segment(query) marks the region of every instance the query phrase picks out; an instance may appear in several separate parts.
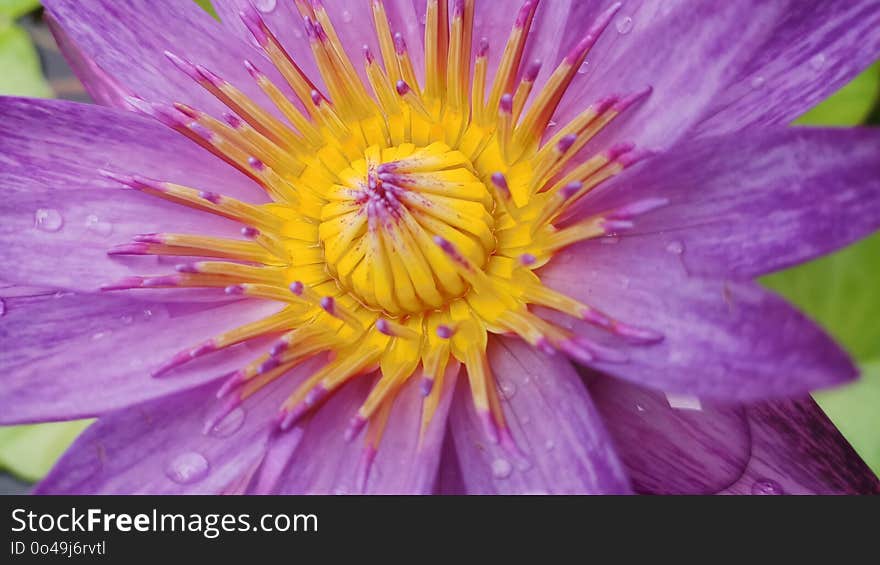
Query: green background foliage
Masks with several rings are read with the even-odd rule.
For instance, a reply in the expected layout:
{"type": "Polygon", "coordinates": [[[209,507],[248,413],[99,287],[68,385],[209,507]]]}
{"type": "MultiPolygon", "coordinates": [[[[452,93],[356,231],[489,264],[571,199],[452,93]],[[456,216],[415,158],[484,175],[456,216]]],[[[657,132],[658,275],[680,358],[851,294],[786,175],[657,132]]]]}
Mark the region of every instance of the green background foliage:
{"type": "MultiPolygon", "coordinates": [[[[762,283],[784,296],[825,327],[855,358],[863,370],[863,378],[854,384],[840,389],[817,394],[816,399],[874,471],[880,473],[880,322],[880,295],[877,284],[880,279],[880,232],[836,253],[786,271],[764,277],[762,283]]],[[[39,97],[52,97],[52,89],[43,76],[39,58],[27,32],[15,20],[39,6],[37,0],[0,0],[0,67],[5,71],[0,77],[0,94],[39,97]]],[[[31,482],[42,477],[57,458],[89,422],[74,422],[0,428],[0,466],[31,482]]],[[[877,124],[880,95],[880,63],[874,65],[837,93],[796,121],[797,125],[852,126],[866,123],[877,124]]],[[[194,0],[210,11],[210,0],[194,0]]]]}

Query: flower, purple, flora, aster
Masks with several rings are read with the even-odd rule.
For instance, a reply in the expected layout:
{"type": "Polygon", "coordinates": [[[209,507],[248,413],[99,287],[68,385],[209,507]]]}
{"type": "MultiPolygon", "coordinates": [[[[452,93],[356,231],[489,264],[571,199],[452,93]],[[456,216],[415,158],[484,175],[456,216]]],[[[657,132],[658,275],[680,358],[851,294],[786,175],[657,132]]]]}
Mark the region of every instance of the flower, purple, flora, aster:
{"type": "Polygon", "coordinates": [[[4,131],[0,143],[2,278],[7,284],[0,333],[3,337],[0,423],[98,417],[36,489],[42,493],[541,493],[877,493],[878,482],[807,395],[813,390],[846,382],[858,374],[848,357],[822,330],[752,279],[849,244],[880,226],[880,131],[790,128],[786,124],[853,77],[880,54],[880,3],[787,0],[730,2],[565,0],[214,0],[220,22],[186,1],[44,1],[58,42],[98,106],[11,98],[0,100],[4,131]]]}

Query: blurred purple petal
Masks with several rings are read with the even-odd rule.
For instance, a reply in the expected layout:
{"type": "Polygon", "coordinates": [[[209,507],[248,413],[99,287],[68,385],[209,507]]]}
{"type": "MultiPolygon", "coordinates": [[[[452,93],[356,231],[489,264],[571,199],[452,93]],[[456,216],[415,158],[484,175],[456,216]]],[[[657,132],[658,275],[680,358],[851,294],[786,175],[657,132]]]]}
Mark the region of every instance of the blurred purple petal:
{"type": "Polygon", "coordinates": [[[751,448],[748,422],[743,408],[690,397],[675,397],[602,375],[595,374],[587,380],[590,393],[603,418],[637,492],[649,494],[712,494],[728,487],[740,478],[748,463],[751,448]]]}
{"type": "Polygon", "coordinates": [[[750,426],[751,442],[751,459],[740,480],[722,492],[733,494],[880,494],[880,482],[814,401],[808,397],[803,399],[761,403],[746,409],[750,426]]]}

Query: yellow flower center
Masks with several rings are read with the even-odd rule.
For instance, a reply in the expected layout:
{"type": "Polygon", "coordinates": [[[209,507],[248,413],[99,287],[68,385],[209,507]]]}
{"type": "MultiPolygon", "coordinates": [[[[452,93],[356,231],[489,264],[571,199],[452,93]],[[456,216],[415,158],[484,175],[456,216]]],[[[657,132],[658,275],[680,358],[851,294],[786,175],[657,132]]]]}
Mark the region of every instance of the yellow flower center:
{"type": "Polygon", "coordinates": [[[634,217],[665,202],[649,200],[590,216],[566,218],[572,207],[597,186],[639,159],[631,144],[621,144],[587,157],[582,150],[609,122],[647,93],[601,99],[546,139],[551,118],[589,50],[620,6],[610,8],[550,76],[541,90],[533,92],[540,65],[521,65],[536,3],[526,2],[519,14],[487,93],[488,45],[484,40],[472,59],[474,0],[457,1],[451,14],[445,0],[429,0],[425,33],[425,84],[420,86],[402,38],[391,33],[381,0],[371,2],[382,63],[365,49],[363,83],[320,2],[297,1],[327,96],[292,60],[255,10],[241,15],[294,98],[249,62],[246,67],[278,112],[263,109],[236,87],[208,70],[169,54],[174,63],[231,109],[225,121],[179,103],[170,109],[131,99],[132,106],[157,117],[251,177],[273,200],[267,205],[248,204],[219,194],[141,177],[116,176],[129,187],[242,223],[244,239],[225,239],[183,234],[148,234],[110,251],[115,254],[151,254],[218,258],[184,265],[172,276],[130,278],[105,288],[220,287],[229,294],[276,301],[279,312],[186,349],[158,370],[161,375],[192,359],[266,334],[279,336],[273,348],[226,380],[220,392],[230,409],[307,359],[331,352],[320,369],[291,392],[278,417],[283,430],[305,417],[327,396],[355,378],[378,371],[376,384],[352,420],[350,436],[368,424],[366,443],[375,450],[398,391],[413,377],[421,378],[424,395],[423,430],[440,401],[442,380],[464,365],[474,402],[493,441],[510,439],[486,353],[488,334],[515,334],[546,353],[561,352],[586,363],[607,354],[601,347],[535,314],[531,306],[551,308],[633,340],[651,341],[661,337],[653,332],[629,326],[542,284],[537,272],[560,248],[630,228],[634,217]]]}
{"type": "Polygon", "coordinates": [[[323,191],[327,202],[322,208],[318,232],[328,270],[342,288],[348,291],[366,307],[397,317],[439,309],[465,294],[469,285],[449,264],[449,259],[433,241],[435,234],[460,242],[463,254],[474,264],[483,267],[496,247],[495,234],[494,201],[466,156],[441,142],[419,148],[410,143],[388,148],[368,146],[365,159],[356,160],[336,175],[340,181],[323,191]]]}

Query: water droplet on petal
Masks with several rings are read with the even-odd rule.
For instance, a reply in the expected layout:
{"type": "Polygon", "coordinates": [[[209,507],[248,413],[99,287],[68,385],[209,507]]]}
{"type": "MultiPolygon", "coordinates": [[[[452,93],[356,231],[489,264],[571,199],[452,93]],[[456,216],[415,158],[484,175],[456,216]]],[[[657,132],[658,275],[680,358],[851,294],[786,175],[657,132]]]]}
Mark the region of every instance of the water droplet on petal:
{"type": "Polygon", "coordinates": [[[109,332],[97,332],[92,335],[92,340],[97,341],[102,339],[111,333],[109,332]]]}
{"type": "Polygon", "coordinates": [[[0,317],[2,317],[6,312],[6,304],[4,300],[0,298],[0,317]]]}
{"type": "Polygon", "coordinates": [[[553,120],[550,120],[548,123],[548,128],[553,128],[557,126],[557,122],[553,120]]]}
{"type": "Polygon", "coordinates": [[[588,72],[589,66],[589,62],[585,60],[581,65],[578,70],[578,74],[585,74],[588,72]]]}
{"type": "Polygon", "coordinates": [[[549,439],[545,442],[544,446],[547,451],[552,451],[555,447],[555,442],[549,439]]]}
{"type": "Polygon", "coordinates": [[[513,470],[512,464],[507,459],[499,458],[493,461],[491,466],[493,476],[497,479],[504,479],[510,476],[513,470]]]}
{"type": "Polygon", "coordinates": [[[239,407],[234,409],[217,422],[209,431],[209,435],[219,438],[224,438],[229,437],[236,433],[243,425],[246,415],[245,410],[239,407]]]}
{"type": "Polygon", "coordinates": [[[34,223],[35,227],[43,231],[50,232],[58,232],[62,227],[64,222],[60,213],[54,209],[47,209],[41,208],[36,211],[34,217],[34,223]]]}
{"type": "Polygon", "coordinates": [[[271,13],[275,9],[277,4],[276,0],[253,0],[253,4],[256,9],[264,13],[271,13]]]}
{"type": "Polygon", "coordinates": [[[666,250],[670,253],[677,255],[681,255],[684,251],[684,247],[682,243],[678,241],[672,241],[666,246],[666,250]]]}
{"type": "Polygon", "coordinates": [[[144,321],[148,321],[152,319],[154,315],[153,311],[150,309],[146,309],[142,312],[141,316],[144,321]]]}
{"type": "Polygon", "coordinates": [[[763,87],[766,81],[765,77],[759,76],[755,76],[750,80],[750,85],[752,89],[759,89],[763,87]]]}
{"type": "Polygon", "coordinates": [[[809,62],[811,68],[817,71],[821,70],[825,64],[827,59],[826,55],[822,53],[818,53],[811,58],[809,62]]]}
{"type": "Polygon", "coordinates": [[[517,389],[515,384],[511,382],[507,381],[499,382],[499,387],[502,395],[505,399],[509,399],[513,398],[516,393],[517,389]]]}
{"type": "Polygon", "coordinates": [[[113,230],[113,226],[111,223],[103,221],[96,215],[92,214],[86,218],[86,225],[87,229],[101,236],[109,236],[113,230]]]}
{"type": "Polygon", "coordinates": [[[346,10],[344,10],[341,15],[341,18],[344,23],[348,23],[352,22],[353,18],[353,17],[350,11],[346,10]]]}
{"type": "Polygon", "coordinates": [[[615,26],[618,32],[623,35],[628,34],[633,28],[633,19],[628,16],[622,16],[617,19],[615,26]]]}
{"type": "Polygon", "coordinates": [[[128,325],[132,324],[134,319],[133,316],[129,315],[123,315],[120,319],[123,325],[128,325]]]}
{"type": "Polygon", "coordinates": [[[180,484],[189,484],[197,482],[205,478],[209,471],[210,466],[206,458],[202,455],[196,452],[186,452],[175,457],[168,465],[166,469],[166,475],[173,481],[180,484]]]}
{"type": "Polygon", "coordinates": [[[303,32],[298,28],[294,28],[293,33],[294,37],[297,39],[301,39],[303,36],[303,32]]]}
{"type": "Polygon", "coordinates": [[[751,493],[755,495],[779,495],[784,494],[782,487],[775,481],[768,479],[762,479],[754,482],[751,488],[751,493]]]}

